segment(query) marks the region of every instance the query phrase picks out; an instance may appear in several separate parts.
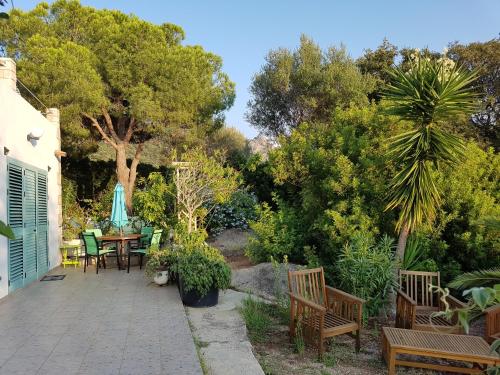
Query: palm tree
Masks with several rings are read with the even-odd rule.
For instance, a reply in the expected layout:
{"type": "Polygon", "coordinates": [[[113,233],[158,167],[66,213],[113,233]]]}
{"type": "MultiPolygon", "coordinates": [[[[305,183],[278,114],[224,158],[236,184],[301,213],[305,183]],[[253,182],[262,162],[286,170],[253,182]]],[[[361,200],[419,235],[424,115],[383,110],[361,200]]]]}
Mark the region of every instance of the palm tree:
{"type": "Polygon", "coordinates": [[[399,233],[397,252],[398,259],[403,259],[408,234],[425,222],[432,222],[440,203],[440,194],[433,178],[433,170],[439,168],[440,163],[456,164],[463,154],[464,147],[460,138],[441,129],[439,125],[457,115],[471,113],[476,107],[476,95],[470,88],[477,76],[476,72],[470,72],[445,57],[437,60],[422,57],[418,54],[413,60],[409,70],[405,71],[400,67],[391,68],[388,72],[391,80],[384,93],[385,98],[390,100],[389,112],[414,123],[414,129],[392,138],[389,145],[389,155],[401,169],[392,179],[386,210],[400,210],[396,228],[399,233]]]}

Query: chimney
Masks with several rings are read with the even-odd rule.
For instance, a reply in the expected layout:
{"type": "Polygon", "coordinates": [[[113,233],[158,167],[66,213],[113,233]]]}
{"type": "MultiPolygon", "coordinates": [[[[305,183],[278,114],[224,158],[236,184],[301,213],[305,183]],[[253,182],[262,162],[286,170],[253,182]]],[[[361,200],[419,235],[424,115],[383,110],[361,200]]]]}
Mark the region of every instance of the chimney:
{"type": "Polygon", "coordinates": [[[17,92],[16,83],[17,80],[16,75],[16,64],[14,60],[10,58],[0,58],[0,86],[6,86],[17,92]]]}

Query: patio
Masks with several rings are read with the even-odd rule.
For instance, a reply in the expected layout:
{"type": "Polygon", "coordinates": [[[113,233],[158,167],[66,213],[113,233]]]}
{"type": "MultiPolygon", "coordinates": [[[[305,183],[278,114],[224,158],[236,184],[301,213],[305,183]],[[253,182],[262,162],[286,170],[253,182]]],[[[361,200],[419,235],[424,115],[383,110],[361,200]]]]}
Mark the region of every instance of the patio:
{"type": "Polygon", "coordinates": [[[98,275],[93,272],[83,273],[83,269],[57,268],[49,274],[66,274],[65,280],[56,281],[35,282],[0,301],[0,374],[62,374],[66,375],[77,374],[198,374],[202,373],[184,309],[175,286],[158,287],[145,278],[143,272],[135,269],[128,274],[115,268],[100,271],[98,275]]]}

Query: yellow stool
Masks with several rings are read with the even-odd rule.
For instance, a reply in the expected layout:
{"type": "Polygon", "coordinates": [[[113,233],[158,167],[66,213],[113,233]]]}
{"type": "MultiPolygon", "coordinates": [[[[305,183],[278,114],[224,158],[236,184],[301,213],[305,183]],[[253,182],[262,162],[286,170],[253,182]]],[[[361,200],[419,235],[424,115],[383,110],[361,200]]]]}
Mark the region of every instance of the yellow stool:
{"type": "Polygon", "coordinates": [[[75,268],[80,266],[79,257],[79,255],[80,245],[71,245],[65,244],[67,245],[62,245],[60,248],[62,255],[62,264],[64,268],[68,265],[73,265],[76,267],[75,268]],[[69,255],[75,258],[73,259],[68,258],[68,250],[72,250],[74,255],[69,255]]]}

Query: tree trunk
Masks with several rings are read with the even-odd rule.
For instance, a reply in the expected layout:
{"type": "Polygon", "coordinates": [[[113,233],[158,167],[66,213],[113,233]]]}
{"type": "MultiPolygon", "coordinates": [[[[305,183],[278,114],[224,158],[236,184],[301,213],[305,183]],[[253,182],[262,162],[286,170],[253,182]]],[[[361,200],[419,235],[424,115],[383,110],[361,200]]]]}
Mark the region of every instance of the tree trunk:
{"type": "Polygon", "coordinates": [[[402,228],[399,235],[398,242],[396,250],[396,255],[398,260],[401,261],[404,259],[404,255],[409,232],[408,226],[405,224],[403,224],[402,228]]]}
{"type": "Polygon", "coordinates": [[[117,145],[116,152],[116,171],[118,182],[124,187],[125,195],[125,201],[127,212],[128,214],[132,214],[132,199],[133,185],[130,184],[130,170],[127,165],[126,150],[126,144],[121,143],[117,145]]]}

